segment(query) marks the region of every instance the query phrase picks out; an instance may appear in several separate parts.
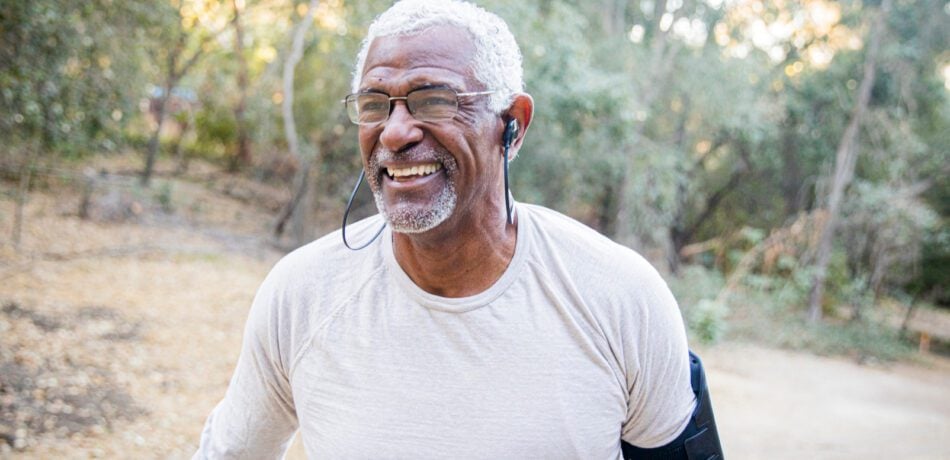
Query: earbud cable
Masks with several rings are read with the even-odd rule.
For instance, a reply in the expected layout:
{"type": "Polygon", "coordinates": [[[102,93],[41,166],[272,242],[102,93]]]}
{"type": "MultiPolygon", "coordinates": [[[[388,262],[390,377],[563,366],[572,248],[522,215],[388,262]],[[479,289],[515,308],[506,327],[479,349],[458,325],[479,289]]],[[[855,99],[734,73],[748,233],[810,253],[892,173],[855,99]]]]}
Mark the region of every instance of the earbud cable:
{"type": "Polygon", "coordinates": [[[347,248],[354,251],[364,249],[374,242],[382,233],[386,226],[385,221],[376,233],[369,241],[362,245],[354,248],[348,242],[346,236],[346,226],[349,213],[354,199],[360,186],[364,180],[365,176],[365,170],[361,170],[358,180],[348,200],[343,217],[341,233],[344,244],[347,248]]]}

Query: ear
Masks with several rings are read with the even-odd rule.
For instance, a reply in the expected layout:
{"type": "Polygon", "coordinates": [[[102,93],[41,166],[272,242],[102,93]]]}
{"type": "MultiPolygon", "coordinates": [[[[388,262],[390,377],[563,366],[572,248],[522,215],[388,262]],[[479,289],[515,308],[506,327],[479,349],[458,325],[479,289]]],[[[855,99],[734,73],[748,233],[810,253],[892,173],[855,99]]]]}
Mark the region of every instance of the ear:
{"type": "Polygon", "coordinates": [[[533,119],[533,112],[534,106],[532,97],[526,93],[516,93],[509,108],[504,117],[505,124],[514,119],[517,123],[517,133],[512,143],[509,153],[509,161],[513,160],[517,155],[523,142],[526,133],[533,119]]]}

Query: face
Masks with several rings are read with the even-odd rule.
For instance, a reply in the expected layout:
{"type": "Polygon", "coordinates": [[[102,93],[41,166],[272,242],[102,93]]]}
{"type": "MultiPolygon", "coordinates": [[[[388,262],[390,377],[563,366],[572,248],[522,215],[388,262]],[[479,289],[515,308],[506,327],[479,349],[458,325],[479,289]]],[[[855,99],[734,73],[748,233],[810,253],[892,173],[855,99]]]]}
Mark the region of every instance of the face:
{"type": "MultiPolygon", "coordinates": [[[[457,223],[493,214],[504,207],[497,202],[503,195],[500,180],[501,163],[500,146],[500,117],[488,111],[488,96],[460,97],[458,112],[453,119],[436,121],[418,121],[410,114],[403,100],[394,101],[389,119],[375,126],[359,126],[360,144],[368,180],[378,207],[394,231],[402,233],[420,233],[429,231],[448,221],[457,223]]],[[[375,91],[398,97],[420,88],[445,87],[460,93],[487,90],[472,77],[470,63],[475,50],[465,30],[449,26],[438,26],[411,36],[378,37],[369,48],[359,91],[375,91]]]]}

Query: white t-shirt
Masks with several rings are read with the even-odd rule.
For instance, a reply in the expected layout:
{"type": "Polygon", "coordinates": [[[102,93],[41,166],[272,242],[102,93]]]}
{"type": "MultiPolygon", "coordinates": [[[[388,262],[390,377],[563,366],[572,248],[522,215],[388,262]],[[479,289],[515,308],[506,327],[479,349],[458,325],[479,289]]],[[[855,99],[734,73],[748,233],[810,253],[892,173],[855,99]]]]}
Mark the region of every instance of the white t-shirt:
{"type": "MultiPolygon", "coordinates": [[[[298,426],[309,459],[518,459],[539,458],[620,459],[620,439],[641,447],[656,447],[669,442],[685,428],[696,401],[690,386],[687,344],[681,314],[664,280],[641,256],[565,216],[538,206],[519,204],[515,254],[504,274],[486,291],[467,298],[445,298],[430,294],[417,287],[395,261],[389,229],[368,248],[354,253],[344,247],[337,231],[293,252],[278,263],[261,286],[251,309],[239,362],[225,397],[208,418],[196,458],[280,458],[298,426]]],[[[348,227],[348,238],[358,244],[373,235],[383,222],[377,215],[348,227]]]]}

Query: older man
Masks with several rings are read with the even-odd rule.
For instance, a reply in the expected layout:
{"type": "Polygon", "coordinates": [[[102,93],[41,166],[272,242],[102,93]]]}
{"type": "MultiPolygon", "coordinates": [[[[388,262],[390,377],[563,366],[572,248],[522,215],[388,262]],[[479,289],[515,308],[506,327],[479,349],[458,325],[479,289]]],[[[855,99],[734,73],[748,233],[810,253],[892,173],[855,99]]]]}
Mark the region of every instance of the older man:
{"type": "Polygon", "coordinates": [[[697,402],[691,384],[686,337],[677,305],[661,277],[642,257],[561,214],[538,206],[508,202],[505,159],[518,153],[532,120],[533,100],[522,88],[521,54],[507,26],[497,17],[466,2],[405,0],[381,15],[371,26],[355,68],[353,92],[345,101],[351,118],[358,125],[364,170],[381,214],[348,227],[349,242],[370,242],[363,251],[351,252],[334,233],[287,255],[270,273],[254,299],[238,364],[226,395],[208,419],[196,458],[279,458],[298,427],[309,457],[335,459],[380,458],[553,458],[610,459],[621,457],[621,441],[645,448],[667,445],[685,431],[697,402]]]}

